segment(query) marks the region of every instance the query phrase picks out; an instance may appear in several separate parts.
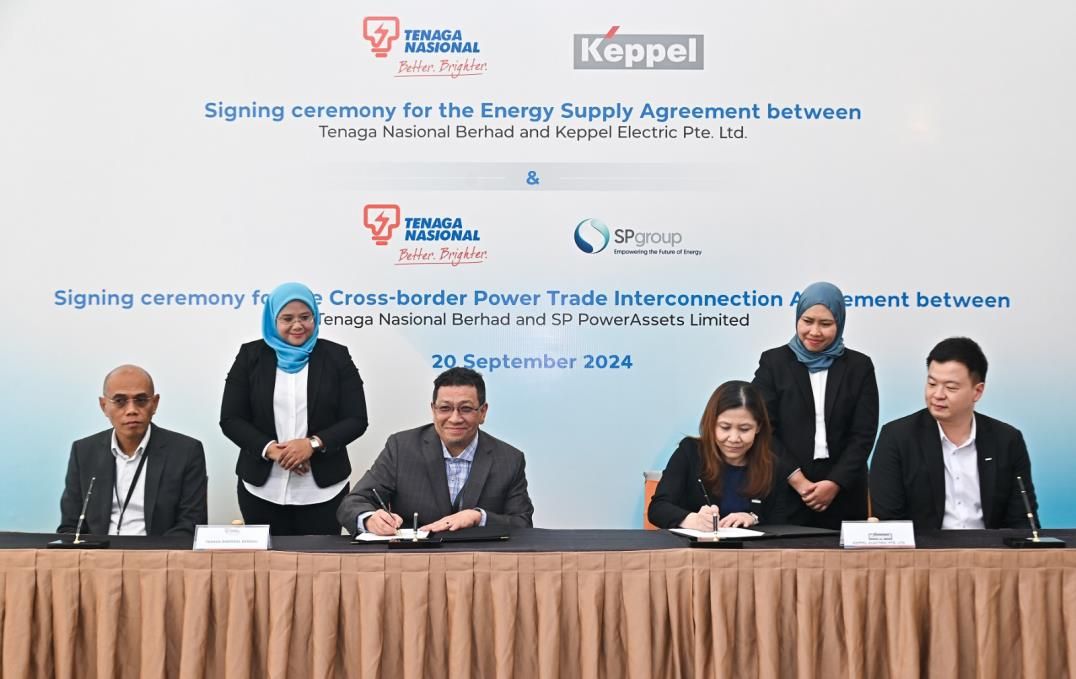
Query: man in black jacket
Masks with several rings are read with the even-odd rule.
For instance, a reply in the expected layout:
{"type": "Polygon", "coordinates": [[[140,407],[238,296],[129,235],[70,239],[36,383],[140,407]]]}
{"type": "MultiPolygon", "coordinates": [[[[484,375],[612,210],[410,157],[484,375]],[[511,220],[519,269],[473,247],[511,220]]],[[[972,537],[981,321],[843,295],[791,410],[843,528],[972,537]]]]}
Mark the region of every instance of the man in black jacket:
{"type": "Polygon", "coordinates": [[[1033,512],[1037,510],[1028,452],[1020,431],[998,420],[974,412],[975,404],[983,394],[988,363],[980,347],[971,339],[959,337],[942,340],[927,356],[926,408],[883,426],[871,461],[870,486],[873,514],[881,520],[912,519],[917,530],[936,529],[1028,527],[1028,518],[1017,477],[1023,480],[1033,512]]]}
{"type": "Polygon", "coordinates": [[[73,443],[61,503],[61,522],[56,532],[73,534],[76,530],[85,497],[93,479],[93,487],[82,532],[97,535],[146,535],[193,534],[195,525],[207,523],[207,480],[203,444],[192,438],[150,424],[160,400],[150,375],[140,367],[124,364],[106,375],[99,405],[113,427],[73,443]]]}

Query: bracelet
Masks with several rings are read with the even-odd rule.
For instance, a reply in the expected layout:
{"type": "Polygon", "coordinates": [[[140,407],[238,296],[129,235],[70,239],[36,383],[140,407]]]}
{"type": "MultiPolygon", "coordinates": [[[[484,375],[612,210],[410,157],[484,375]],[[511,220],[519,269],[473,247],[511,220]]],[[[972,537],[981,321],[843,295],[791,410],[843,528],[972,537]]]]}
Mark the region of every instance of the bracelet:
{"type": "Polygon", "coordinates": [[[754,520],[753,526],[759,524],[760,520],[758,516],[758,515],[753,512],[748,512],[748,513],[754,520]]]}

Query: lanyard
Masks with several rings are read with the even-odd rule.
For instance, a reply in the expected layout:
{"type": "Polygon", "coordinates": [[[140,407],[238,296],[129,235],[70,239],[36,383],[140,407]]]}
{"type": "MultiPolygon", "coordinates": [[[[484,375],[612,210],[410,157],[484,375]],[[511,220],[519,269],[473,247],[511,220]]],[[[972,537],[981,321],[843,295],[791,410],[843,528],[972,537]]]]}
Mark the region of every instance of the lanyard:
{"type": "MultiPolygon", "coordinates": [[[[149,451],[144,450],[128,490],[125,500],[122,505],[120,514],[117,523],[117,531],[116,535],[120,535],[120,531],[125,512],[131,500],[135,488],[137,484],[149,451]]],[[[119,502],[118,477],[117,473],[114,486],[115,496],[119,502]]]]}

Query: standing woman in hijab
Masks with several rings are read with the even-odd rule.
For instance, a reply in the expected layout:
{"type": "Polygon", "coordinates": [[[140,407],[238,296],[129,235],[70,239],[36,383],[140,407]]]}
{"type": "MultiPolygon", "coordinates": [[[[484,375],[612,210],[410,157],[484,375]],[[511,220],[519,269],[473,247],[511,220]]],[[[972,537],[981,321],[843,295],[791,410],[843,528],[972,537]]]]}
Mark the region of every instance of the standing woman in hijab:
{"type": "Polygon", "coordinates": [[[831,283],[819,282],[806,287],[799,299],[796,311],[796,332],[788,344],[763,352],[753,382],[764,395],[774,431],[774,445],[778,458],[777,485],[781,490],[774,522],[838,529],[842,520],[859,520],[867,517],[867,459],[877,436],[879,400],[874,368],[871,358],[844,346],[845,308],[843,293],[831,283]]]}
{"type": "Polygon", "coordinates": [[[306,285],[285,282],[271,293],[263,309],[262,339],[243,344],[227,377],[221,408],[220,425],[224,434],[241,449],[237,463],[239,505],[246,524],[269,524],[272,535],[339,534],[341,530],[334,513],[347,492],[351,467],[346,447],[366,430],[368,422],[362,380],[345,346],[318,338],[319,315],[316,299],[306,285]]]}

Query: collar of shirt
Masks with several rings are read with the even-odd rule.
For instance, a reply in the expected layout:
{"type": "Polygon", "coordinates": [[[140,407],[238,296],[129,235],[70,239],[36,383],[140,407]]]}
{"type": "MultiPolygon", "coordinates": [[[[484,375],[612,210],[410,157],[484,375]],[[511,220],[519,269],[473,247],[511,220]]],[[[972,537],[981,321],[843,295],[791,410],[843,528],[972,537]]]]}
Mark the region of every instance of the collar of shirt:
{"type": "Polygon", "coordinates": [[[977,424],[973,414],[972,420],[972,424],[969,436],[962,444],[956,444],[948,439],[940,423],[938,423],[939,434],[943,449],[952,452],[966,447],[975,442],[976,438],[977,424]]]}
{"type": "Polygon", "coordinates": [[[444,443],[442,442],[443,457],[447,460],[461,460],[472,463],[477,449],[478,434],[476,434],[474,438],[463,451],[460,455],[456,456],[451,455],[444,443]]]}
{"type": "Polygon", "coordinates": [[[152,425],[147,425],[147,430],[143,438],[136,449],[135,454],[129,457],[121,450],[116,435],[115,429],[113,429],[111,439],[111,451],[115,458],[130,462],[138,459],[145,450],[148,445],[152,429],[152,425]]]}

